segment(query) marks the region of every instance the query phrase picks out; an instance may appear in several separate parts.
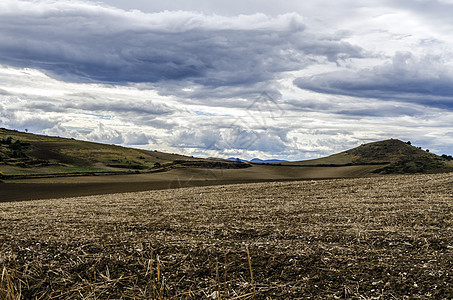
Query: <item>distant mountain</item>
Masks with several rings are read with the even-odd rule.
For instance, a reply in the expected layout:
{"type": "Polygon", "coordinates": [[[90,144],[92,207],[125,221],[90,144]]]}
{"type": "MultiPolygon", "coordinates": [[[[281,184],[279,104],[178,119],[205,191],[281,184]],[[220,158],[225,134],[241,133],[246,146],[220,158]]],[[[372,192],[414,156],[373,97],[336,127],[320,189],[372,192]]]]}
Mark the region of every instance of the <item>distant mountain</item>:
{"type": "Polygon", "coordinates": [[[249,161],[238,158],[231,157],[226,160],[235,161],[247,162],[256,163],[280,163],[289,162],[285,160],[272,159],[268,160],[264,160],[257,158],[253,158],[255,159],[249,160],[249,161]]]}
{"type": "Polygon", "coordinates": [[[289,162],[285,160],[272,159],[266,160],[262,160],[258,158],[253,158],[255,159],[250,160],[250,162],[255,163],[278,163],[289,162]]]}

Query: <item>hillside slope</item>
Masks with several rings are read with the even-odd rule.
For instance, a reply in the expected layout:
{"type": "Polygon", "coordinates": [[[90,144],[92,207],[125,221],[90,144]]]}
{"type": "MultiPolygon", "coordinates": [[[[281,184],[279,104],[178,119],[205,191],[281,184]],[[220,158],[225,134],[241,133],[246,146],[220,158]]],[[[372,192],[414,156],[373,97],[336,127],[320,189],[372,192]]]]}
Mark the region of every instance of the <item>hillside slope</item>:
{"type": "Polygon", "coordinates": [[[404,142],[396,139],[386,140],[364,144],[358,147],[339,153],[323,158],[311,160],[289,163],[290,165],[313,166],[334,166],[357,165],[383,165],[377,169],[373,173],[391,174],[416,173],[433,173],[453,171],[453,165],[451,161],[435,154],[428,152],[404,142]]]}
{"type": "Polygon", "coordinates": [[[136,173],[160,171],[166,168],[179,166],[184,167],[190,165],[190,167],[220,167],[224,168],[245,167],[249,165],[243,163],[203,159],[174,154],[129,148],[113,145],[82,141],[71,139],[32,134],[0,128],[0,172],[7,176],[26,176],[52,174],[77,174],[86,175],[94,173],[136,173]]]}
{"type": "Polygon", "coordinates": [[[354,164],[362,164],[387,163],[387,165],[375,171],[377,172],[384,173],[425,173],[438,172],[450,168],[447,160],[435,154],[428,152],[396,139],[388,140],[372,143],[362,145],[356,148],[344,152],[349,156],[350,156],[354,164]]]}

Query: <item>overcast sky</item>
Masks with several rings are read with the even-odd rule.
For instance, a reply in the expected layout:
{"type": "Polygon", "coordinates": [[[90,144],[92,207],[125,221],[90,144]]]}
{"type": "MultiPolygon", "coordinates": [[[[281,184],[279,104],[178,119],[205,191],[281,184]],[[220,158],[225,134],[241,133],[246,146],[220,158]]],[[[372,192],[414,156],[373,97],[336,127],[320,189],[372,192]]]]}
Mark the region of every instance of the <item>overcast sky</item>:
{"type": "Polygon", "coordinates": [[[243,0],[217,1],[209,0],[183,1],[111,0],[97,1],[37,0],[33,1],[1,0],[0,5],[0,127],[101,142],[200,156],[301,160],[336,153],[367,142],[391,138],[397,138],[440,154],[453,154],[453,12],[453,0],[319,0],[305,1],[243,0]]]}

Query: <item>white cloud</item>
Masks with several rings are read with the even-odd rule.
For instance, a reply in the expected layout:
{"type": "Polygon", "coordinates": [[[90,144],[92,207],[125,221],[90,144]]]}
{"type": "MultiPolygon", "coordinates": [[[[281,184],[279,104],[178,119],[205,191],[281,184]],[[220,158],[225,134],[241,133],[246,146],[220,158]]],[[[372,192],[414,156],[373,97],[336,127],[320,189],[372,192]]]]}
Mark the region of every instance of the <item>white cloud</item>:
{"type": "Polygon", "coordinates": [[[124,144],[129,145],[141,146],[150,144],[149,143],[149,140],[147,136],[142,132],[129,132],[125,134],[124,139],[124,144]]]}
{"type": "Polygon", "coordinates": [[[97,142],[99,142],[111,144],[122,144],[124,141],[122,134],[122,133],[116,130],[107,128],[101,123],[99,123],[97,128],[88,134],[86,137],[90,140],[97,142]]]}

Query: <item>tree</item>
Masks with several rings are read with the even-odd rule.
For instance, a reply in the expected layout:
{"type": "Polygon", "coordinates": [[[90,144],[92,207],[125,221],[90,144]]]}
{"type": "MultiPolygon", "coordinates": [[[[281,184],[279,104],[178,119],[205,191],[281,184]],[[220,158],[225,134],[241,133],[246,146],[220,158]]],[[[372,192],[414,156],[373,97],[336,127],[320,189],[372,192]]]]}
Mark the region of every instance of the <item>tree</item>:
{"type": "Polygon", "coordinates": [[[408,141],[407,144],[410,145],[411,145],[411,141],[408,141]]]}

